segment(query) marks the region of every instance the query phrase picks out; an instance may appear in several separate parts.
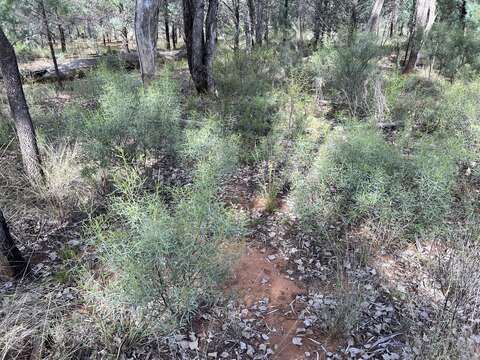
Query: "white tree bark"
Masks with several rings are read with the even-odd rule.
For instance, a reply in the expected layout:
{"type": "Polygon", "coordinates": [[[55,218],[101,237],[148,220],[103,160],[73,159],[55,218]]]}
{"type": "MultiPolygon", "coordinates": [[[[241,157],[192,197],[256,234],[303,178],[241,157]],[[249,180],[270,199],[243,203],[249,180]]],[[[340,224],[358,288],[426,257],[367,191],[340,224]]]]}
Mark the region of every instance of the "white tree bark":
{"type": "Polygon", "coordinates": [[[377,33],[378,32],[380,16],[383,7],[384,1],[385,0],[375,0],[374,6],[373,6],[369,20],[367,26],[368,31],[377,33]]]}
{"type": "Polygon", "coordinates": [[[159,0],[136,0],[135,23],[135,33],[141,72],[144,86],[147,86],[153,79],[155,75],[155,61],[156,47],[158,35],[159,0]]]}
{"type": "Polygon", "coordinates": [[[416,0],[415,19],[415,24],[411,38],[411,48],[409,57],[403,72],[406,73],[413,71],[416,65],[419,53],[426,37],[433,25],[436,17],[436,0],[416,0]]]}

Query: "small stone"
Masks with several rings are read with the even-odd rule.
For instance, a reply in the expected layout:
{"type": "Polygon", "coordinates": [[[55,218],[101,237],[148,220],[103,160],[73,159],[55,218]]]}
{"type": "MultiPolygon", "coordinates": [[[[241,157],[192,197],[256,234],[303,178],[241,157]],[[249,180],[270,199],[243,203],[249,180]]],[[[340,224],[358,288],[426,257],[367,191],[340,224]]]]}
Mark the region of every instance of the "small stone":
{"type": "Polygon", "coordinates": [[[292,339],[292,343],[295,345],[300,346],[302,346],[302,338],[300,337],[293,337],[292,339]]]}

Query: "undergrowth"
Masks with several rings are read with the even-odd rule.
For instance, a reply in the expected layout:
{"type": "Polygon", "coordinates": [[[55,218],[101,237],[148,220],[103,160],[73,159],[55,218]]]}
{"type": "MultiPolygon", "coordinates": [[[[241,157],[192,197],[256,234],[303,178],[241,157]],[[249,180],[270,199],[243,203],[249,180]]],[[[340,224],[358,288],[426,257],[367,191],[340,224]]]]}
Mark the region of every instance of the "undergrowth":
{"type": "Polygon", "coordinates": [[[102,314],[98,331],[104,331],[101,324],[105,321],[116,323],[118,312],[130,318],[131,325],[128,331],[140,331],[149,334],[165,334],[183,327],[190,321],[200,306],[215,302],[219,287],[228,274],[234,251],[231,242],[239,234],[240,224],[216,197],[222,177],[234,167],[237,154],[236,140],[232,138],[222,138],[213,125],[209,122],[204,128],[186,133],[187,141],[182,151],[185,161],[195,165],[194,180],[190,186],[182,188],[159,189],[152,193],[145,193],[142,186],[144,179],[130,166],[122,166],[116,174],[114,182],[116,190],[111,199],[108,213],[95,221],[90,229],[91,236],[99,251],[102,264],[101,274],[85,276],[86,300],[102,314]],[[169,192],[173,200],[166,204],[161,192],[169,192]]]}

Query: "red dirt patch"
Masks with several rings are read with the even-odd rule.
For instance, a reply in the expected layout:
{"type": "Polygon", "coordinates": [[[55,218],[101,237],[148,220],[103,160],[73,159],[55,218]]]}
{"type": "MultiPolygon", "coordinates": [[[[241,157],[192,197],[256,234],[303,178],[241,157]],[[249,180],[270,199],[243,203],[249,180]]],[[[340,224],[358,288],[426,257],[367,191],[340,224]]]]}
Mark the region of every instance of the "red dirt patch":
{"type": "Polygon", "coordinates": [[[307,338],[303,338],[303,346],[294,345],[291,340],[296,334],[296,329],[302,327],[302,321],[298,319],[298,315],[302,308],[296,308],[296,296],[303,293],[304,284],[295,282],[285,277],[281,270],[284,264],[284,260],[276,255],[275,259],[269,258],[270,252],[262,252],[255,248],[247,247],[239,262],[234,270],[234,278],[227,288],[227,292],[234,291],[239,293],[244,302],[248,307],[265,298],[269,299],[269,308],[264,321],[271,332],[270,345],[274,352],[273,359],[284,360],[298,360],[306,358],[304,353],[312,347],[307,338]]]}

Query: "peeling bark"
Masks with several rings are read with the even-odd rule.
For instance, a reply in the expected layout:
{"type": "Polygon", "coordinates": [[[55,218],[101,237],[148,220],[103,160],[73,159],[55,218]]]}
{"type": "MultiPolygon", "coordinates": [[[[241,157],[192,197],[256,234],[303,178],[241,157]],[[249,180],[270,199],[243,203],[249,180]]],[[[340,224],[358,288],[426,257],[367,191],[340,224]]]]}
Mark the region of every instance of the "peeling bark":
{"type": "Polygon", "coordinates": [[[155,63],[156,45],[158,37],[159,0],[136,0],[135,23],[135,31],[137,47],[143,84],[146,86],[152,81],[155,75],[155,63]]]}
{"type": "Polygon", "coordinates": [[[384,1],[385,0],[375,0],[371,13],[367,26],[368,31],[373,33],[377,33],[379,29],[379,25],[380,15],[383,7],[384,1]]]}
{"type": "Polygon", "coordinates": [[[408,73],[414,71],[418,58],[418,56],[427,35],[434,23],[436,16],[436,0],[417,0],[415,10],[415,21],[412,33],[410,39],[410,53],[404,68],[403,73],[408,73]]]}

